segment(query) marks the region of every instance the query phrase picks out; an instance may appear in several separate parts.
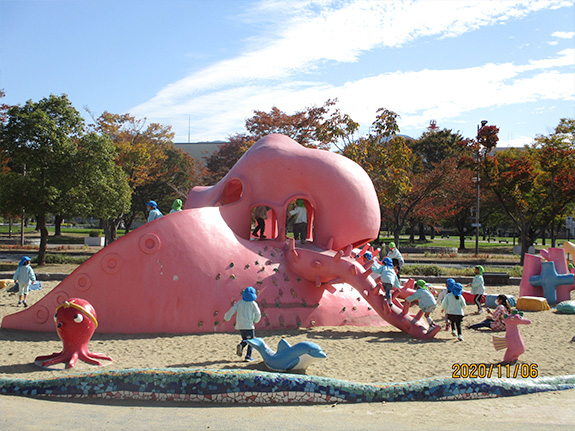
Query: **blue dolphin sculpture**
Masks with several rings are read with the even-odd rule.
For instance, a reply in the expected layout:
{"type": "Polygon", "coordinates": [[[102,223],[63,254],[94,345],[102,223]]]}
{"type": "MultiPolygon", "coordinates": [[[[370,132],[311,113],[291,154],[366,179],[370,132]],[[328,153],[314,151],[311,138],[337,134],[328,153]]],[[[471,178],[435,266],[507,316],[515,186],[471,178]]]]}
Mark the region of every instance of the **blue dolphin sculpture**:
{"type": "Polygon", "coordinates": [[[262,338],[254,338],[245,340],[258,351],[262,357],[266,366],[273,371],[304,371],[312,363],[318,359],[322,358],[326,358],[326,354],[323,352],[321,347],[315,343],[304,341],[291,346],[285,339],[281,339],[278,344],[277,352],[275,352],[268,347],[262,338]]]}

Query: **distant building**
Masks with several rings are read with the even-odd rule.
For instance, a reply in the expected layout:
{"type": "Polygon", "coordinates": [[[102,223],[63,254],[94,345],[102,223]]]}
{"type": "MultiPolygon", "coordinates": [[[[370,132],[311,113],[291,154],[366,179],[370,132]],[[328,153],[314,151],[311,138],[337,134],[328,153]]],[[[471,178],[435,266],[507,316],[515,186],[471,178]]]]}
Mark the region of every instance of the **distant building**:
{"type": "Polygon", "coordinates": [[[175,143],[176,147],[188,153],[193,158],[197,161],[201,163],[205,163],[205,158],[211,156],[214,152],[218,150],[221,145],[229,143],[225,141],[213,141],[211,142],[206,142],[184,143],[175,143]]]}

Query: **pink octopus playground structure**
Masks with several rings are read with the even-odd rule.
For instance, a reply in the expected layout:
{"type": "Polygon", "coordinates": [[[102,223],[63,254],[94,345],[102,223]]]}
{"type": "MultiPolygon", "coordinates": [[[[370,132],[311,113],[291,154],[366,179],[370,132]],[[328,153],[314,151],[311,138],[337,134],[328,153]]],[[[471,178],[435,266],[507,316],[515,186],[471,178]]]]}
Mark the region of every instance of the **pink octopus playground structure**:
{"type": "Polygon", "coordinates": [[[531,296],[546,298],[550,306],[554,306],[561,302],[570,300],[571,291],[575,290],[575,271],[569,273],[566,255],[569,252],[575,258],[575,244],[566,241],[563,245],[563,248],[550,248],[547,250],[541,250],[540,256],[529,254],[525,255],[523,275],[520,285],[520,297],[531,296]]]}
{"type": "Polygon", "coordinates": [[[39,331],[54,331],[53,311],[68,298],[81,298],[90,302],[98,312],[98,331],[104,333],[193,333],[234,331],[233,322],[225,322],[223,316],[245,287],[252,286],[258,291],[258,300],[263,316],[257,328],[266,329],[348,325],[367,326],[392,324],[414,337],[431,338],[440,330],[439,326],[428,328],[427,323],[408,313],[396,299],[389,307],[369,271],[352,256],[351,249],[363,246],[379,236],[380,208],[372,182],[361,166],[342,156],[321,150],[307,149],[284,135],[270,135],[255,143],[221,181],[213,187],[196,187],[190,193],[183,211],[167,215],[139,228],[95,254],[41,300],[27,309],[5,317],[2,322],[3,328],[39,331]],[[308,214],[308,242],[300,245],[286,239],[286,213],[290,203],[303,198],[308,214]],[[251,235],[252,211],[259,206],[269,207],[264,240],[255,240],[251,235]]]}

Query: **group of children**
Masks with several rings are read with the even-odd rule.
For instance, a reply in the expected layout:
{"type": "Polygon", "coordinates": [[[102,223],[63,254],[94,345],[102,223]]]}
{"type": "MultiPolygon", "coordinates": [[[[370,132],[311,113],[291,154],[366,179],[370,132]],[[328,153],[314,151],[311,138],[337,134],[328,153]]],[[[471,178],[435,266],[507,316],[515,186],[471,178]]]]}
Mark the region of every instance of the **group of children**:
{"type": "MultiPolygon", "coordinates": [[[[430,316],[440,302],[443,311],[446,315],[446,331],[451,327],[452,333],[459,341],[463,341],[461,324],[463,319],[466,302],[462,295],[463,286],[451,278],[446,280],[446,289],[442,290],[436,298],[424,280],[418,280],[415,284],[415,292],[410,296],[406,298],[406,305],[418,301],[419,306],[430,327],[436,325],[430,316]]],[[[243,349],[247,346],[245,361],[252,361],[252,347],[245,340],[255,338],[255,324],[261,320],[261,312],[256,302],[257,296],[256,290],[251,286],[242,291],[242,298],[229,309],[224,316],[224,321],[229,321],[237,312],[236,329],[240,331],[242,341],[237,345],[236,354],[241,357],[243,353],[243,349]]],[[[380,265],[375,261],[370,269],[381,276],[381,283],[384,289],[386,301],[391,305],[392,301],[391,290],[400,288],[399,280],[390,257],[385,257],[380,265]]],[[[489,328],[495,331],[506,330],[503,321],[504,315],[512,312],[505,295],[499,295],[496,301],[498,306],[494,312],[487,310],[491,317],[479,323],[466,327],[470,329],[489,328]]],[[[475,296],[474,301],[478,309],[478,314],[482,312],[481,297],[485,292],[483,277],[483,267],[478,264],[475,268],[476,274],[471,284],[467,285],[475,296]]],[[[367,251],[364,256],[367,261],[372,261],[372,255],[367,251]]]]}
{"type": "MultiPolygon", "coordinates": [[[[410,296],[406,298],[406,305],[417,301],[422,312],[430,327],[435,325],[430,315],[437,307],[438,303],[441,304],[441,308],[445,315],[446,330],[451,329],[452,333],[459,341],[463,341],[461,326],[467,301],[463,297],[463,285],[451,278],[446,281],[446,287],[436,298],[424,280],[418,280],[415,284],[415,292],[410,296]]],[[[386,301],[391,305],[392,301],[392,288],[400,288],[399,272],[390,255],[394,253],[396,257],[399,253],[394,243],[390,243],[390,251],[381,263],[374,261],[371,267],[372,272],[381,276],[380,282],[385,292],[386,301]]],[[[490,328],[495,331],[502,331],[506,329],[503,322],[505,314],[509,314],[511,310],[505,295],[499,295],[496,300],[497,308],[493,313],[487,310],[490,317],[479,323],[467,326],[468,329],[490,328]]],[[[471,290],[477,309],[477,315],[484,312],[481,301],[485,291],[483,275],[484,268],[478,264],[475,268],[475,275],[471,283],[467,285],[471,290]]],[[[374,258],[371,253],[367,252],[363,255],[367,262],[374,258]]]]}
{"type": "MultiPolygon", "coordinates": [[[[150,222],[163,217],[162,212],[158,209],[158,205],[153,199],[146,203],[146,208],[149,213],[148,215],[147,222],[150,222]]],[[[170,210],[170,214],[175,212],[182,211],[183,206],[183,202],[179,199],[175,199],[170,210]]]]}

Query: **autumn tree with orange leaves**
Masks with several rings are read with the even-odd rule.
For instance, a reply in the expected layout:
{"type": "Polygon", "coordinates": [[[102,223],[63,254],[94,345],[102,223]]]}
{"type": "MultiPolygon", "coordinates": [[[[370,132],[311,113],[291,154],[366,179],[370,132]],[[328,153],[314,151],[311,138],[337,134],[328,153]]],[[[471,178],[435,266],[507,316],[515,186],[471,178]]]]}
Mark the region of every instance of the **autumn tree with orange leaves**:
{"type": "Polygon", "coordinates": [[[351,137],[359,127],[347,114],[342,114],[336,106],[338,99],[329,99],[321,106],[313,106],[305,108],[292,114],[287,113],[274,106],[269,112],[258,110],[253,111],[254,115],[246,120],[245,126],[248,133],[241,133],[231,136],[229,143],[222,144],[216,152],[206,159],[206,164],[208,171],[206,181],[208,185],[213,185],[223,178],[245,152],[258,140],[270,134],[278,133],[288,136],[305,147],[329,150],[333,144],[337,147],[339,143],[346,144],[351,142],[351,137]]]}
{"type": "Polygon", "coordinates": [[[192,187],[200,182],[200,167],[188,154],[176,148],[173,142],[174,135],[170,127],[156,123],[146,124],[146,119],[137,119],[129,114],[114,114],[105,111],[95,122],[94,128],[96,132],[109,138],[115,145],[117,152],[117,163],[127,175],[132,194],[130,210],[124,213],[118,213],[115,217],[107,219],[105,223],[106,244],[116,240],[118,226],[123,220],[128,233],[137,214],[145,211],[147,201],[154,199],[166,213],[175,198],[185,199],[192,187]]]}
{"type": "Polygon", "coordinates": [[[554,132],[547,136],[540,135],[535,138],[535,142],[523,149],[513,148],[498,153],[494,156],[486,156],[483,166],[483,172],[488,186],[493,192],[504,210],[520,234],[521,250],[521,264],[528,249],[556,217],[563,216],[575,200],[575,119],[561,119],[554,132]]]}

